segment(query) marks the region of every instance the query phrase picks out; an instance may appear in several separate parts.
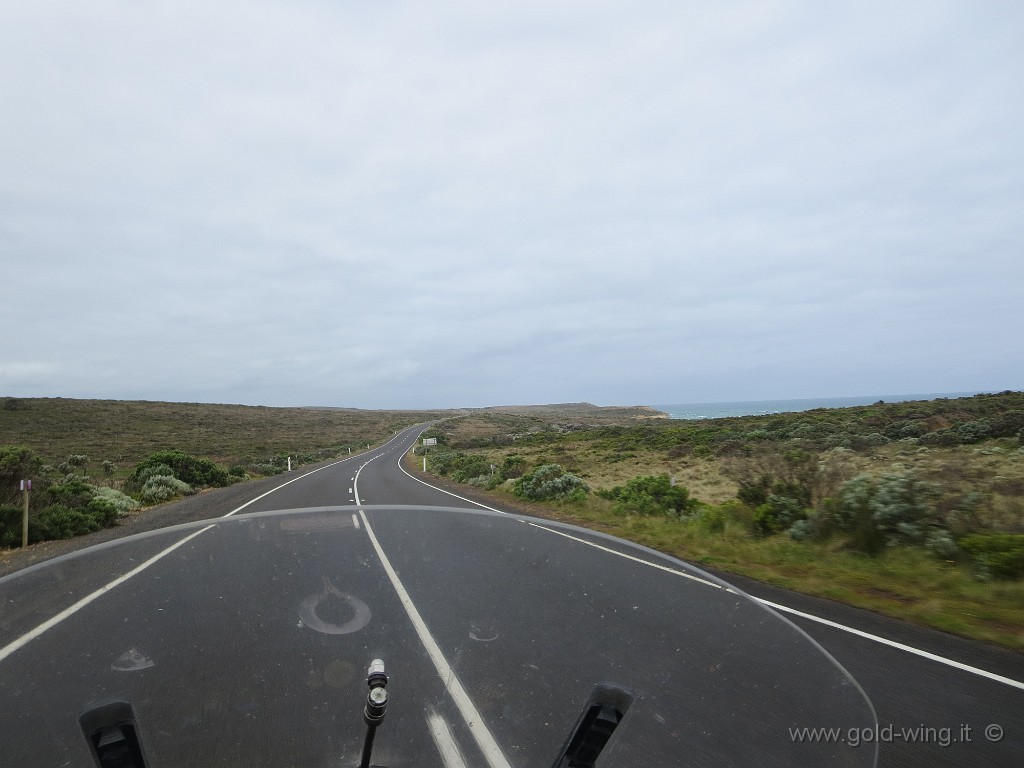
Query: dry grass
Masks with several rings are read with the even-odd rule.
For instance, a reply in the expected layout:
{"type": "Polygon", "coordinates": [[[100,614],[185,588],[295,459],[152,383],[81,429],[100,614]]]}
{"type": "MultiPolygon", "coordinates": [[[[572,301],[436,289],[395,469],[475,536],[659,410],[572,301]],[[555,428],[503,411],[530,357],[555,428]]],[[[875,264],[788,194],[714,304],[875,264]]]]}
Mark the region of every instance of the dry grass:
{"type": "MultiPolygon", "coordinates": [[[[979,582],[966,567],[939,560],[921,550],[900,547],[874,558],[848,550],[839,540],[823,543],[797,542],[783,536],[761,538],[753,536],[745,524],[731,519],[722,533],[709,533],[697,522],[682,522],[666,518],[616,515],[610,502],[592,496],[583,504],[536,504],[515,500],[520,512],[553,518],[601,531],[676,556],[682,560],[737,574],[803,593],[828,598],[918,624],[1024,652],[1024,582],[979,582]]],[[[507,488],[491,492],[499,505],[506,505],[507,488]]]]}
{"type": "Polygon", "coordinates": [[[386,439],[399,428],[448,414],[435,412],[368,411],[349,409],[277,408],[187,403],[18,398],[15,409],[0,408],[0,444],[29,447],[49,462],[54,464],[73,454],[85,454],[94,472],[105,459],[123,468],[131,466],[156,450],[175,449],[208,458],[225,465],[263,460],[281,454],[297,455],[332,449],[338,452],[386,439]]]}
{"type": "MultiPolygon", "coordinates": [[[[923,550],[900,546],[873,558],[847,549],[841,541],[799,543],[784,536],[763,538],[752,535],[741,505],[724,505],[730,518],[723,533],[710,533],[698,523],[661,518],[616,515],[610,503],[592,495],[582,504],[528,504],[516,499],[519,509],[600,530],[665,552],[684,559],[809,594],[833,599],[917,623],[1024,652],[1024,582],[979,582],[968,566],[939,560],[923,550]]],[[[997,531],[1024,532],[1024,454],[1013,440],[1003,439],[972,446],[930,447],[895,442],[860,452],[840,449],[823,453],[831,488],[858,474],[878,475],[910,469],[942,488],[942,503],[951,509],[972,494],[978,494],[977,523],[997,531]]],[[[638,448],[616,452],[598,437],[572,433],[553,435],[547,442],[535,440],[473,449],[469,437],[478,442],[502,433],[506,427],[481,416],[469,423],[453,422],[445,427],[454,442],[500,466],[506,456],[517,453],[533,466],[553,462],[584,478],[593,489],[609,489],[639,475],[667,474],[690,489],[691,496],[709,505],[722,505],[735,498],[737,466],[752,459],[685,456],[673,456],[673,451],[638,448]]],[[[494,491],[500,501],[510,499],[507,484],[494,491]]]]}

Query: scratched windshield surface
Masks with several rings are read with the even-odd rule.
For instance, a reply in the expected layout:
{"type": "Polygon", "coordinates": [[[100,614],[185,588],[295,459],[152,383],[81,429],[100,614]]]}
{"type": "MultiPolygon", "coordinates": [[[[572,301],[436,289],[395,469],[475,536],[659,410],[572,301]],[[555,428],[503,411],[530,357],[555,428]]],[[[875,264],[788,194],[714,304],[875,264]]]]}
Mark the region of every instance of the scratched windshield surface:
{"type": "Polygon", "coordinates": [[[112,542],[0,579],[0,681],[6,761],[13,765],[96,766],[89,740],[108,720],[129,720],[147,765],[359,766],[370,730],[373,766],[551,766],[569,750],[597,749],[597,766],[736,765],[873,766],[877,748],[855,737],[875,727],[873,708],[850,676],[800,631],[757,602],[678,560],[591,531],[510,515],[437,508],[363,506],[260,513],[184,526],[112,542]],[[368,691],[382,700],[380,719],[367,726],[368,691]],[[384,666],[373,688],[366,679],[374,659],[384,666]]]}

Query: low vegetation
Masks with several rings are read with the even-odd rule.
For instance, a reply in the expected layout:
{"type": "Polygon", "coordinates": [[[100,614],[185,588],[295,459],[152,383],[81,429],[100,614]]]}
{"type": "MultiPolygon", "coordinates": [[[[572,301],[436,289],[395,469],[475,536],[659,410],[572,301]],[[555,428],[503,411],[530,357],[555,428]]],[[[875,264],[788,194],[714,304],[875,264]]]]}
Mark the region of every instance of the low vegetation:
{"type": "Polygon", "coordinates": [[[338,456],[383,440],[402,427],[446,414],[435,412],[393,412],[334,409],[269,408],[219,405],[53,399],[0,398],[0,548],[21,545],[23,513],[18,481],[31,478],[29,542],[75,537],[114,525],[124,516],[139,513],[143,508],[209,488],[285,471],[290,457],[293,467],[338,456]]]}
{"type": "Polygon", "coordinates": [[[439,446],[428,462],[431,472],[490,491],[538,502],[535,512],[590,526],[690,560],[783,586],[843,601],[1024,651],[1024,393],[1008,392],[994,395],[703,421],[654,420],[619,424],[489,422],[486,413],[448,422],[433,431],[439,446]],[[547,478],[572,477],[579,481],[572,493],[540,497],[524,494],[525,480],[541,472],[547,478]]]}
{"type": "Polygon", "coordinates": [[[453,414],[441,411],[376,411],[352,409],[294,408],[189,403],[0,397],[0,445],[21,446],[32,450],[57,472],[78,471],[122,480],[136,464],[157,451],[174,450],[208,459],[222,467],[260,476],[285,469],[289,455],[295,463],[310,463],[353,451],[384,438],[402,427],[453,414]]]}
{"type": "MultiPolygon", "coordinates": [[[[427,433],[438,441],[428,454],[429,471],[530,506],[533,512],[596,528],[695,562],[1024,651],[1024,393],[1005,394],[703,421],[668,420],[647,409],[600,409],[586,405],[468,410],[427,433]]],[[[184,494],[283,471],[290,455],[294,466],[338,456],[382,440],[401,427],[453,413],[389,412],[0,398],[0,547],[20,546],[22,515],[18,480],[32,478],[29,541],[76,536],[108,526],[151,505],[184,494]]]]}

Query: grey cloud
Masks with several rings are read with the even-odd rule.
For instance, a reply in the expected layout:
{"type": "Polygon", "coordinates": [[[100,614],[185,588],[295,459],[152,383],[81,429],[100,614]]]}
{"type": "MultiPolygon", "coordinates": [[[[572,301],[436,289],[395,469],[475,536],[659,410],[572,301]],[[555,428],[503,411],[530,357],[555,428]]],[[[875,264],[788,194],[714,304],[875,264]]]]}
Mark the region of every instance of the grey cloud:
{"type": "Polygon", "coordinates": [[[0,393],[399,407],[567,400],[629,403],[1008,388],[1022,385],[1019,243],[1024,225],[1024,152],[1016,135],[1024,113],[1016,35],[1024,12],[1011,5],[751,3],[723,7],[684,3],[347,4],[39,4],[7,9],[0,30],[0,96],[13,117],[0,124],[0,255],[9,287],[0,308],[0,393]]]}

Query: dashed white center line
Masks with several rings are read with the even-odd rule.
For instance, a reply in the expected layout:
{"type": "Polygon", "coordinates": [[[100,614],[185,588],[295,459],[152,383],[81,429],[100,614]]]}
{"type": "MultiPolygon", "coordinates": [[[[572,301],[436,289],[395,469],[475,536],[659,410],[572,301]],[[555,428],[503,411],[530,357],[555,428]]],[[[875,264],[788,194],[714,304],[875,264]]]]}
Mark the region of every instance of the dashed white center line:
{"type": "Polygon", "coordinates": [[[448,723],[439,715],[435,712],[430,712],[427,717],[427,724],[439,752],[446,768],[466,768],[466,764],[456,741],[451,733],[448,723]]]}

